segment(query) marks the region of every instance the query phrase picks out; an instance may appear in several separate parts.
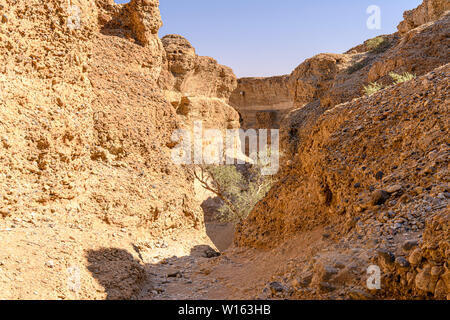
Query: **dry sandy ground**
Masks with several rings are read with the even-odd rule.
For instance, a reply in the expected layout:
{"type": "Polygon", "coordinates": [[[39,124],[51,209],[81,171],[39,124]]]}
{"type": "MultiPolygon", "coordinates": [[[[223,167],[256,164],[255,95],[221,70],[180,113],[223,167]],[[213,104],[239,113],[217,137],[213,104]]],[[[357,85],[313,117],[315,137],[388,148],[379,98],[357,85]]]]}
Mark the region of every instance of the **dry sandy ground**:
{"type": "MultiPolygon", "coordinates": [[[[317,247],[323,247],[321,240],[321,232],[312,232],[292,241],[281,249],[266,251],[236,249],[232,248],[215,258],[214,245],[204,231],[185,231],[179,234],[174,234],[164,240],[153,239],[143,234],[131,233],[125,229],[119,229],[99,221],[87,226],[72,217],[63,222],[60,215],[48,215],[45,219],[7,221],[3,220],[0,225],[0,240],[2,247],[0,254],[0,299],[240,299],[257,298],[268,283],[277,279],[276,274],[285,275],[294,260],[306,253],[298,248],[305,248],[309,251],[315,251],[315,246],[303,246],[302,242],[317,243],[317,247]]],[[[229,245],[232,235],[230,226],[218,224],[208,228],[219,247],[229,245]]]]}

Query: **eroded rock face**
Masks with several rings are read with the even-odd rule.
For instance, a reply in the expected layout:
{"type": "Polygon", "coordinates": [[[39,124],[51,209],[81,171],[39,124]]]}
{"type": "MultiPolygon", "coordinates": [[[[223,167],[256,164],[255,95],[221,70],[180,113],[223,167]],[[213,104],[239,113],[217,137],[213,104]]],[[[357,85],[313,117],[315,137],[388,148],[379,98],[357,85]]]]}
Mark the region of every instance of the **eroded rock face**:
{"type": "Polygon", "coordinates": [[[236,242],[240,246],[272,247],[303,231],[310,231],[325,225],[341,244],[349,243],[353,246],[366,246],[372,241],[391,244],[376,264],[383,267],[387,277],[381,294],[398,297],[425,296],[430,293],[436,298],[441,298],[449,294],[444,289],[445,278],[443,269],[432,269],[435,265],[442,266],[448,254],[448,239],[442,238],[448,232],[445,221],[449,198],[447,182],[449,148],[445,141],[450,129],[445,119],[448,104],[450,65],[448,64],[416,79],[384,90],[370,97],[364,97],[335,107],[318,116],[295,150],[295,155],[281,173],[278,182],[264,199],[258,203],[248,219],[237,227],[236,242]],[[405,232],[422,234],[426,224],[429,231],[425,231],[427,244],[422,246],[419,256],[413,259],[403,252],[402,236],[405,232]],[[394,283],[397,273],[402,275],[404,287],[394,283]],[[439,222],[425,222],[431,212],[439,222]]]}
{"type": "Polygon", "coordinates": [[[194,47],[190,44],[188,40],[183,37],[179,35],[167,35],[161,39],[165,49],[168,62],[168,67],[170,72],[177,76],[182,76],[189,72],[193,70],[196,64],[197,56],[194,47]]]}
{"type": "MultiPolygon", "coordinates": [[[[166,53],[157,35],[161,22],[156,1],[132,1],[125,5],[117,5],[112,1],[73,1],[77,9],[67,7],[67,2],[53,0],[43,5],[28,1],[19,1],[2,9],[4,14],[9,16],[8,24],[0,25],[3,42],[0,46],[3,70],[0,75],[2,84],[1,133],[6,146],[16,145],[19,151],[15,152],[9,147],[2,152],[1,166],[9,169],[15,181],[36,181],[36,176],[44,179],[29,184],[30,191],[35,190],[36,197],[28,199],[26,203],[17,203],[14,196],[5,204],[12,216],[18,211],[26,213],[31,208],[42,214],[46,208],[75,212],[84,210],[111,225],[149,228],[158,233],[182,226],[201,228],[200,209],[194,198],[190,177],[171,161],[171,133],[183,124],[174,108],[165,98],[157,83],[166,53]],[[72,15],[79,20],[79,24],[71,28],[67,19],[72,15]],[[161,181],[171,181],[170,185],[158,186],[161,181]],[[172,196],[164,195],[172,187],[172,196]],[[105,175],[112,175],[116,178],[106,179],[105,175]],[[21,50],[26,43],[27,52],[21,50]],[[130,201],[138,205],[129,206],[130,201]],[[29,167],[25,172],[21,167],[29,167]]],[[[2,186],[14,194],[18,184],[2,179],[2,186]]]]}
{"type": "Polygon", "coordinates": [[[383,42],[377,47],[373,47],[374,39],[350,50],[342,55],[321,54],[305,61],[290,75],[290,87],[294,101],[294,107],[285,117],[282,121],[285,125],[281,129],[282,145],[287,154],[296,153],[300,142],[307,137],[318,119],[323,113],[337,105],[346,102],[364,95],[364,87],[373,81],[387,86],[392,84],[392,79],[389,75],[390,71],[399,74],[409,72],[418,76],[431,71],[435,68],[450,62],[450,44],[445,40],[450,28],[450,17],[448,13],[443,15],[437,20],[420,26],[402,36],[396,34],[388,36],[382,36],[383,42]]]}
{"type": "MultiPolygon", "coordinates": [[[[444,11],[448,9],[448,1],[424,1],[423,5],[404,15],[416,17],[410,21],[416,21],[410,25],[410,32],[403,34],[384,35],[376,39],[371,39],[343,54],[320,54],[304,61],[289,76],[255,79],[240,79],[239,85],[231,98],[231,103],[242,113],[244,120],[244,126],[257,126],[257,117],[255,109],[261,109],[267,106],[277,110],[277,103],[281,101],[291,107],[277,120],[287,124],[282,127],[282,138],[283,142],[301,140],[303,133],[307,134],[310,127],[323,112],[337,105],[359,97],[364,94],[364,87],[373,81],[386,85],[392,84],[392,79],[389,75],[390,72],[402,73],[409,72],[418,75],[422,75],[450,61],[450,44],[445,40],[450,30],[450,13],[444,11]],[[272,92],[268,87],[276,88],[280,84],[278,99],[274,99],[272,92]],[[274,84],[274,79],[284,79],[274,84]],[[290,139],[295,136],[299,139],[290,139]]],[[[291,147],[289,143],[283,143],[287,150],[291,147]]]]}
{"type": "Polygon", "coordinates": [[[182,86],[182,91],[200,95],[212,96],[228,100],[231,94],[237,85],[237,80],[231,68],[218,64],[216,60],[210,57],[200,57],[197,58],[197,63],[192,75],[190,75],[182,86]]]}
{"type": "Polygon", "coordinates": [[[166,35],[162,40],[166,53],[166,61],[168,73],[163,74],[160,81],[167,90],[171,90],[193,95],[219,98],[228,100],[232,92],[237,87],[237,80],[231,68],[218,64],[215,59],[208,57],[197,56],[195,50],[188,40],[179,35],[166,35]]]}
{"type": "Polygon", "coordinates": [[[218,129],[239,128],[239,114],[228,103],[229,98],[237,83],[236,77],[230,68],[220,65],[214,58],[198,56],[189,41],[180,35],[168,35],[162,38],[165,51],[165,66],[159,79],[159,83],[165,90],[165,95],[183,121],[187,126],[191,126],[195,120],[202,120],[205,126],[218,129]]]}
{"type": "Polygon", "coordinates": [[[158,38],[157,34],[162,24],[159,8],[159,0],[132,0],[128,3],[121,5],[116,4],[113,0],[96,0],[97,7],[99,8],[98,20],[101,27],[105,27],[110,29],[115,27],[121,29],[129,29],[127,30],[121,30],[123,35],[126,35],[127,31],[131,31],[133,37],[143,45],[147,45],[152,42],[155,38],[158,38]]]}
{"type": "Polygon", "coordinates": [[[283,76],[264,78],[244,78],[238,79],[238,86],[233,92],[230,98],[230,104],[239,111],[242,117],[242,126],[246,128],[274,128],[279,127],[281,119],[287,110],[293,108],[293,100],[288,86],[289,76],[283,76]]]}
{"type": "Polygon", "coordinates": [[[432,23],[422,25],[416,28],[399,39],[399,42],[390,49],[381,57],[372,64],[367,75],[367,81],[371,82],[378,81],[385,82],[390,80],[388,76],[391,71],[398,73],[408,72],[420,75],[430,71],[438,66],[450,61],[450,43],[444,40],[450,31],[450,12],[448,12],[432,23]]]}
{"type": "MultiPolygon", "coordinates": [[[[0,26],[1,43],[0,92],[0,226],[2,230],[13,226],[17,232],[0,235],[8,237],[9,247],[17,259],[26,260],[44,274],[49,269],[65,276],[67,266],[59,260],[77,264],[84,280],[82,290],[77,295],[61,284],[61,278],[54,277],[43,287],[40,282],[46,275],[23,273],[24,281],[39,292],[39,297],[53,299],[60,297],[90,299],[112,298],[132,299],[139,293],[145,279],[145,271],[136,251],[131,244],[172,237],[178,232],[192,232],[194,238],[203,237],[204,223],[200,205],[194,190],[194,180],[186,170],[172,161],[172,133],[185,125],[185,116],[167,98],[159,80],[163,73],[169,73],[165,49],[157,34],[161,21],[156,1],[133,1],[124,5],[115,4],[113,0],[80,0],[68,1],[1,0],[0,13],[5,16],[0,26]],[[33,249],[14,247],[25,239],[29,226],[39,247],[56,258],[47,264],[44,255],[35,255],[33,249]]],[[[233,126],[239,115],[225,102],[237,82],[231,70],[218,65],[212,58],[195,58],[195,65],[190,74],[193,95],[182,104],[195,107],[190,119],[214,119],[219,126],[233,126]]],[[[30,296],[11,282],[0,284],[0,298],[25,298],[30,296]]],[[[0,251],[0,259],[11,267],[7,250],[0,251]]],[[[177,90],[180,100],[185,94],[177,90]]]]}
{"type": "Polygon", "coordinates": [[[141,46],[146,53],[142,57],[142,67],[150,71],[151,78],[156,81],[160,76],[163,69],[165,58],[165,53],[163,45],[158,36],[158,31],[162,24],[159,8],[159,0],[133,0],[126,4],[119,5],[112,0],[96,0],[98,11],[98,27],[101,34],[124,38],[141,46]]]}
{"type": "Polygon", "coordinates": [[[341,100],[346,98],[345,94],[339,90],[339,83],[337,77],[343,73],[349,66],[350,59],[347,55],[331,54],[320,54],[307,60],[301,64],[294,70],[290,76],[290,89],[296,105],[304,105],[315,100],[322,99],[324,105],[329,106],[339,103],[341,100]],[[333,97],[340,100],[334,100],[333,97]]]}
{"type": "Polygon", "coordinates": [[[450,5],[449,1],[445,0],[425,0],[420,6],[415,9],[404,12],[404,20],[399,24],[398,29],[400,33],[405,33],[411,30],[429,22],[439,19],[446,11],[450,10],[450,5]]]}
{"type": "Polygon", "coordinates": [[[130,13],[130,25],[136,36],[138,40],[144,44],[148,44],[151,38],[154,38],[157,34],[159,29],[162,25],[162,22],[159,10],[159,0],[131,0],[127,7],[130,13]]]}

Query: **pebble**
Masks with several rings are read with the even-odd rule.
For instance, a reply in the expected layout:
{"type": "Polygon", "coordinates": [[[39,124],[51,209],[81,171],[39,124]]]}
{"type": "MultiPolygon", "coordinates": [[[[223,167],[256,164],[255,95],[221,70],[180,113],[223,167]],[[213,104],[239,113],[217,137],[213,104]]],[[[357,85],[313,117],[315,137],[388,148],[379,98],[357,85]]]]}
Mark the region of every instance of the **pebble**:
{"type": "Polygon", "coordinates": [[[4,218],[10,215],[10,211],[6,209],[0,209],[0,216],[2,216],[4,218]]]}
{"type": "Polygon", "coordinates": [[[395,261],[396,264],[403,268],[408,268],[410,265],[408,261],[403,257],[397,257],[395,261]]]}
{"type": "Polygon", "coordinates": [[[49,268],[54,268],[55,264],[53,260],[50,260],[46,262],[45,265],[49,268]]]}
{"type": "Polygon", "coordinates": [[[286,289],[285,288],[281,283],[277,282],[273,282],[269,284],[269,287],[272,293],[275,294],[281,292],[282,292],[286,289]]]}
{"type": "Polygon", "coordinates": [[[383,249],[379,249],[377,252],[379,259],[386,265],[390,265],[394,263],[395,259],[395,258],[394,254],[388,251],[383,249]]]}
{"type": "Polygon", "coordinates": [[[372,195],[372,199],[371,201],[372,205],[381,205],[385,203],[389,198],[390,197],[389,193],[383,190],[376,190],[372,195]]]}
{"type": "Polygon", "coordinates": [[[402,186],[400,185],[394,185],[389,187],[386,189],[386,193],[387,192],[391,194],[395,193],[401,190],[402,190],[402,186]]]}
{"type": "Polygon", "coordinates": [[[319,287],[320,291],[324,293],[328,292],[332,292],[332,291],[336,290],[336,288],[330,284],[326,282],[321,282],[319,285],[319,287]]]}
{"type": "Polygon", "coordinates": [[[179,271],[174,271],[176,272],[168,273],[167,276],[169,278],[180,278],[182,277],[182,273],[179,271]]]}
{"type": "Polygon", "coordinates": [[[418,241],[416,240],[408,240],[403,243],[402,248],[405,252],[408,252],[414,248],[418,246],[418,241]]]}
{"type": "Polygon", "coordinates": [[[419,265],[422,260],[422,251],[420,248],[416,248],[410,255],[408,259],[409,262],[413,265],[419,265]]]}
{"type": "Polygon", "coordinates": [[[375,178],[378,180],[382,180],[383,176],[384,176],[384,172],[380,171],[379,171],[375,174],[375,178]]]}

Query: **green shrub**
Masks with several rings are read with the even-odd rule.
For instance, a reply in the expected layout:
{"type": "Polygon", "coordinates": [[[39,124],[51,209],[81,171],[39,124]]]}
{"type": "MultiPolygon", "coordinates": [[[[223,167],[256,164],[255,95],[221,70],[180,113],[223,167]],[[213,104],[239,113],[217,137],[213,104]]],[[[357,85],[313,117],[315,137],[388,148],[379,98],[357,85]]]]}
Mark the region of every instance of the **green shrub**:
{"type": "Polygon", "coordinates": [[[372,82],[374,83],[369,83],[369,85],[368,86],[364,86],[364,91],[367,96],[370,96],[382,89],[383,89],[383,85],[376,83],[378,82],[372,82]]]}
{"type": "Polygon", "coordinates": [[[367,40],[365,44],[370,52],[377,53],[381,53],[386,51],[391,45],[390,41],[384,37],[381,36],[367,40]]]}
{"type": "Polygon", "coordinates": [[[388,75],[393,79],[394,83],[394,84],[398,84],[412,80],[416,78],[416,75],[408,72],[406,72],[402,74],[398,74],[394,72],[392,72],[388,75]]]}
{"type": "Polygon", "coordinates": [[[261,175],[261,168],[258,166],[248,166],[243,170],[238,170],[237,166],[231,165],[224,166],[221,165],[217,166],[202,166],[195,169],[195,176],[200,182],[204,188],[214,193],[222,200],[223,204],[219,211],[219,215],[218,220],[224,222],[231,222],[236,223],[246,218],[257,203],[265,196],[272,186],[273,181],[271,177],[261,175]]]}

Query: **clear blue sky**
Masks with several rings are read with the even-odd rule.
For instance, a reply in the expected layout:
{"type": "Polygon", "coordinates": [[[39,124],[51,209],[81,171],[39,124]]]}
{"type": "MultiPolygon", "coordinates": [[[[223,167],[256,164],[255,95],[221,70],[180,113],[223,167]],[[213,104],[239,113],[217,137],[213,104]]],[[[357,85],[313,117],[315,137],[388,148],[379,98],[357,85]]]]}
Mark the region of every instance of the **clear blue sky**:
{"type": "MultiPolygon", "coordinates": [[[[322,52],[341,53],[362,42],[377,35],[394,33],[404,11],[418,6],[423,0],[216,0],[160,0],[160,9],[164,24],[159,33],[161,37],[167,34],[180,34],[186,37],[196,49],[197,53],[215,58],[222,64],[230,66],[238,77],[251,76],[266,76],[288,74],[305,59],[322,52]],[[365,24],[369,16],[366,11],[371,4],[381,7],[381,30],[369,30],[365,24]]],[[[130,2],[125,0],[115,0],[119,3],[130,2]]]]}

